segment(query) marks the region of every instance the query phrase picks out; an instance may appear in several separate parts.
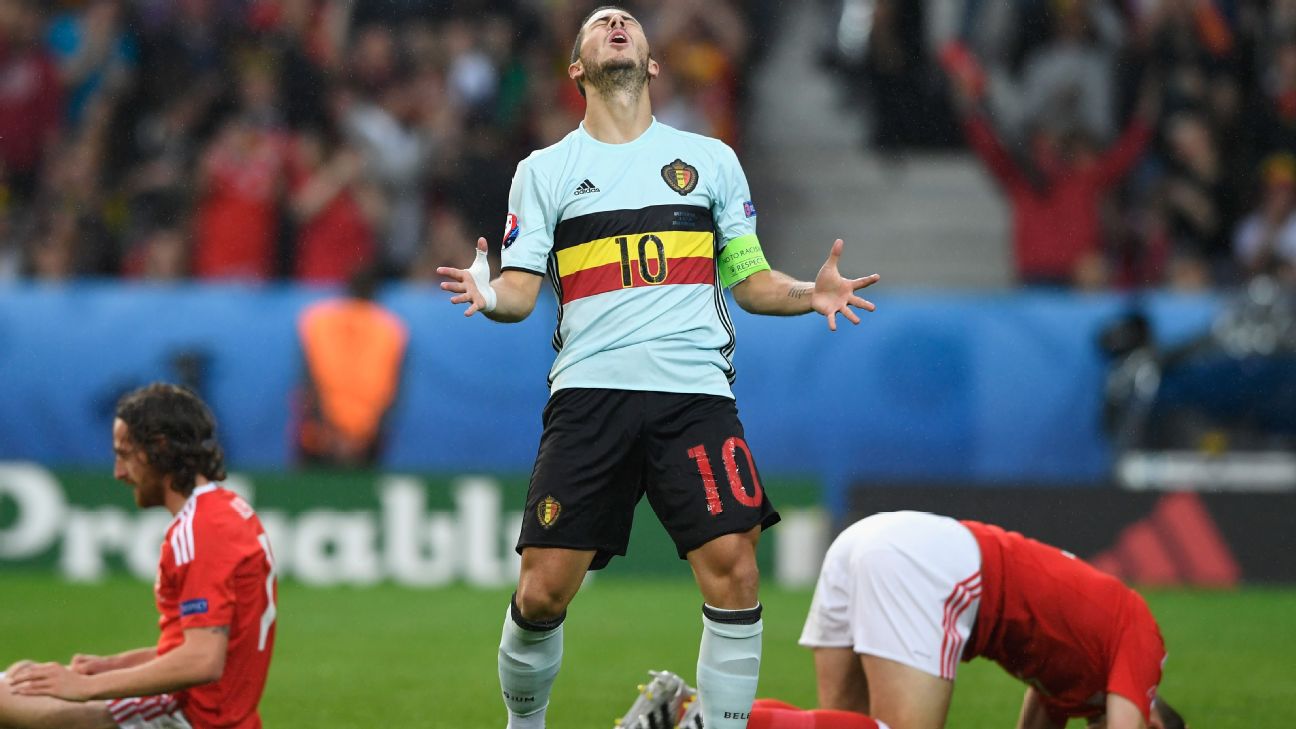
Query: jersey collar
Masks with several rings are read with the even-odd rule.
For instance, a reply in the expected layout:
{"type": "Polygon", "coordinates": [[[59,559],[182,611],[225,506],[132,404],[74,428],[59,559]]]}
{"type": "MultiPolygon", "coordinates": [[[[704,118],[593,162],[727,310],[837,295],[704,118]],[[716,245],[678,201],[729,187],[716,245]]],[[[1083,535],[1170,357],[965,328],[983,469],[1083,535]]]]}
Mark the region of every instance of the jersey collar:
{"type": "Polygon", "coordinates": [[[181,515],[187,512],[191,511],[198,497],[204,494],[209,493],[219,488],[221,484],[213,482],[197,487],[193,490],[183,506],[177,513],[175,519],[180,519],[181,515]]]}
{"type": "Polygon", "coordinates": [[[660,125],[653,115],[650,124],[637,138],[628,142],[620,143],[610,143],[601,141],[593,137],[586,129],[583,120],[579,123],[578,129],[585,142],[611,150],[618,149],[631,149],[646,142],[657,130],[660,125]]]}

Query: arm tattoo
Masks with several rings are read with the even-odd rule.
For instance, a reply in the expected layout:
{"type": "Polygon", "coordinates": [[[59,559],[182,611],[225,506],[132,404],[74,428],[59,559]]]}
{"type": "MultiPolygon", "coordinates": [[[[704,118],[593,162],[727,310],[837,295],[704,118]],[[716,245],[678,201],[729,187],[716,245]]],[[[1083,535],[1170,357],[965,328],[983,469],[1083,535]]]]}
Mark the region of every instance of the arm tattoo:
{"type": "Polygon", "coordinates": [[[227,636],[229,635],[229,626],[212,626],[206,629],[210,632],[227,636]]]}
{"type": "Polygon", "coordinates": [[[803,284],[790,287],[788,293],[788,297],[794,299],[800,299],[810,295],[813,291],[813,286],[808,284],[803,284]]]}

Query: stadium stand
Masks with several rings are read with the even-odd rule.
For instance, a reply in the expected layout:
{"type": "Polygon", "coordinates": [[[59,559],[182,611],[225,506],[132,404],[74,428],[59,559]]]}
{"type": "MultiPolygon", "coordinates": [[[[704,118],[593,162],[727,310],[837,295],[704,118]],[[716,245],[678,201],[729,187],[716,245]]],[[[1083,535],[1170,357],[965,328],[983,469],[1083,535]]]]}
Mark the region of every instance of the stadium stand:
{"type": "MultiPolygon", "coordinates": [[[[357,267],[376,258],[385,264],[387,276],[424,278],[438,265],[467,263],[472,236],[497,230],[515,161],[569,131],[579,119],[579,96],[551,70],[566,62],[573,25],[590,2],[307,0],[71,0],[57,3],[11,0],[0,22],[0,191],[0,280],[106,276],[258,280],[283,278],[340,284],[357,267]]],[[[745,69],[762,34],[761,4],[672,0],[651,7],[644,18],[671,41],[659,52],[678,72],[657,90],[663,120],[739,145],[745,69]]]]}

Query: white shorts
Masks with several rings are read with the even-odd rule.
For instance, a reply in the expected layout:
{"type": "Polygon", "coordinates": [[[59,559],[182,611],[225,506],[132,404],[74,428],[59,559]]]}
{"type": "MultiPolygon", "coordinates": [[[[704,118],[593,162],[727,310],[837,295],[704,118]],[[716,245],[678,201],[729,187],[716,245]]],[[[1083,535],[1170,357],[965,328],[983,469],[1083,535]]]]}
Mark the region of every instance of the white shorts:
{"type": "Polygon", "coordinates": [[[106,705],[113,719],[121,729],[193,729],[181,711],[177,700],[168,693],[156,696],[110,700],[106,705]]]}
{"type": "Polygon", "coordinates": [[[952,682],[979,608],[981,555],[972,532],[954,519],[927,513],[906,511],[875,514],[850,526],[835,539],[826,554],[807,619],[799,643],[807,647],[850,647],[857,653],[886,658],[952,682]]]}

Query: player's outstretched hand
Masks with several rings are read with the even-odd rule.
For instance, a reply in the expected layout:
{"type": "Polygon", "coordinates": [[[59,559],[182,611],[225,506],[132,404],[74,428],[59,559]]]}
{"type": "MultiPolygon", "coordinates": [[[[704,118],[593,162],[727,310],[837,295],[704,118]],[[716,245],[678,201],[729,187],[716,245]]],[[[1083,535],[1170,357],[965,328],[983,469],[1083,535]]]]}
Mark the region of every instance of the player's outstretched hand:
{"type": "Polygon", "coordinates": [[[463,315],[471,316],[478,311],[490,311],[494,304],[488,300],[486,291],[489,287],[490,271],[487,256],[487,243],[485,238],[479,238],[476,247],[476,257],[472,265],[466,269],[460,269],[449,267],[437,267],[437,273],[451,280],[440,283],[442,289],[457,294],[449,300],[454,304],[469,304],[463,315]]]}
{"type": "Polygon", "coordinates": [[[834,242],[827,259],[816,276],[811,301],[812,308],[826,317],[830,331],[836,331],[836,316],[838,312],[853,324],[860,324],[860,319],[851,307],[871,312],[877,309],[874,304],[856,295],[855,292],[876,283],[880,277],[876,274],[860,278],[850,279],[842,277],[838,270],[838,262],[845,243],[841,238],[834,242]]]}
{"type": "Polygon", "coordinates": [[[71,701],[87,701],[91,696],[86,682],[88,677],[72,671],[61,664],[50,662],[48,663],[29,663],[18,668],[12,674],[6,673],[6,680],[15,694],[30,696],[49,696],[71,701]]]}

